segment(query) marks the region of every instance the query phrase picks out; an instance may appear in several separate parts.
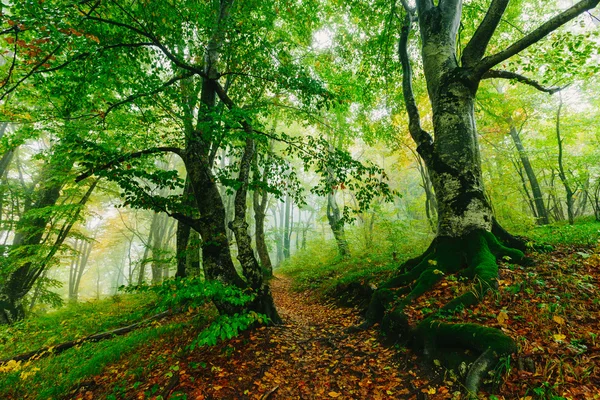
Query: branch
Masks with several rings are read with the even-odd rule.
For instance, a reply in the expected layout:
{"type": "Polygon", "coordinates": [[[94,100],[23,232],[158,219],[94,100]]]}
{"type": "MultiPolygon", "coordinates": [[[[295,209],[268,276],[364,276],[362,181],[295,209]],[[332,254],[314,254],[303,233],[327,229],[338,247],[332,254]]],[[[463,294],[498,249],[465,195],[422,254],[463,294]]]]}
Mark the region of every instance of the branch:
{"type": "Polygon", "coordinates": [[[509,0],[493,0],[489,7],[487,12],[483,20],[478,27],[463,52],[462,60],[462,66],[465,67],[479,62],[485,53],[486,48],[498,25],[504,13],[509,2],[509,0]]]}
{"type": "Polygon", "coordinates": [[[43,59],[39,62],[24,76],[18,81],[9,89],[0,95],[0,102],[7,96],[20,86],[20,84],[26,80],[32,75],[56,53],[62,46],[62,43],[56,47],[43,59]]]}
{"type": "Polygon", "coordinates": [[[540,91],[548,93],[553,94],[567,87],[568,86],[558,87],[546,87],[534,80],[513,72],[502,70],[490,70],[483,74],[482,79],[497,78],[504,79],[508,79],[515,80],[533,87],[540,91]]]}
{"type": "Polygon", "coordinates": [[[484,58],[476,65],[474,69],[477,75],[481,76],[496,65],[518,53],[530,46],[536,43],[552,32],[581,14],[596,7],[600,2],[600,0],[583,0],[570,8],[552,18],[533,31],[528,34],[504,50],[495,54],[484,58]]]}
{"type": "Polygon", "coordinates": [[[156,89],[146,93],[140,93],[129,96],[123,100],[112,104],[107,109],[102,116],[105,119],[106,115],[116,108],[122,105],[133,101],[139,98],[150,96],[159,93],[181,80],[186,79],[195,75],[195,73],[189,71],[182,75],[176,76],[172,78],[156,89]]]}
{"type": "Polygon", "coordinates": [[[18,28],[15,32],[14,45],[13,55],[11,65],[4,81],[0,87],[0,89],[2,89],[7,85],[14,70],[16,64],[18,49],[18,35],[19,31],[18,28]]]}
{"type": "MultiPolygon", "coordinates": [[[[419,111],[414,96],[412,85],[412,69],[407,51],[408,39],[412,22],[411,14],[407,14],[401,30],[401,35],[398,48],[398,51],[402,66],[403,75],[402,86],[405,105],[409,119],[409,131],[419,150],[425,152],[425,150],[433,141],[431,135],[422,129],[421,125],[419,111]]],[[[421,154],[426,161],[429,157],[425,154],[421,154]]]]}
{"type": "Polygon", "coordinates": [[[184,69],[204,77],[207,77],[203,70],[184,62],[178,58],[160,42],[158,38],[153,35],[131,25],[120,22],[98,17],[96,17],[86,14],[86,18],[90,20],[107,24],[127,29],[132,31],[150,40],[154,45],[160,49],[163,54],[177,66],[184,69]]]}
{"type": "Polygon", "coordinates": [[[182,157],[182,149],[175,147],[156,147],[128,154],[123,155],[96,168],[93,168],[83,173],[76,177],[75,182],[79,182],[93,175],[96,171],[100,171],[108,169],[112,167],[128,160],[139,158],[146,155],[153,154],[171,152],[176,154],[182,157]]]}

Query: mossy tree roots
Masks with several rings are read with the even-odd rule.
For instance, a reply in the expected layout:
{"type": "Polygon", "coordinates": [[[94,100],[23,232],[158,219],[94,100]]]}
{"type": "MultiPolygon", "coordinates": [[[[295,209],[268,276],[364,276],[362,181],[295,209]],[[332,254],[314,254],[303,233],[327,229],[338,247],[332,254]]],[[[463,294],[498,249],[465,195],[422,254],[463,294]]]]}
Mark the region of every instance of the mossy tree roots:
{"type": "Polygon", "coordinates": [[[468,307],[478,304],[488,291],[497,289],[498,265],[496,260],[505,259],[515,263],[528,263],[522,251],[517,249],[506,247],[498,241],[495,235],[483,230],[474,230],[461,237],[451,237],[437,236],[424,254],[407,262],[401,269],[401,273],[383,284],[374,294],[366,315],[366,327],[380,321],[384,333],[394,340],[403,342],[423,351],[429,359],[445,360],[444,353],[459,349],[455,354],[472,354],[463,358],[458,362],[447,362],[445,366],[452,367],[465,362],[471,365],[465,373],[465,386],[470,393],[476,393],[483,379],[496,365],[499,359],[515,352],[517,348],[515,342],[500,330],[469,323],[450,323],[445,321],[447,317],[468,307]],[[473,280],[469,289],[440,308],[437,312],[414,325],[410,323],[404,311],[406,306],[429,290],[445,276],[459,273],[473,280]]]}

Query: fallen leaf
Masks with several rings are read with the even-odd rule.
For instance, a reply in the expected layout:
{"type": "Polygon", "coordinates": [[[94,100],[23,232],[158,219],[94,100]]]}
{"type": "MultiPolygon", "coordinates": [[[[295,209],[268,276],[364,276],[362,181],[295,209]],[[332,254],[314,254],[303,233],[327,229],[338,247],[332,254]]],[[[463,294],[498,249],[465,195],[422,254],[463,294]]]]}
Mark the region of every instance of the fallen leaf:
{"type": "Polygon", "coordinates": [[[498,322],[502,325],[504,325],[509,318],[506,312],[505,311],[501,311],[497,316],[497,318],[498,322]]]}
{"type": "Polygon", "coordinates": [[[560,342],[558,341],[562,341],[567,337],[563,334],[554,334],[553,337],[555,341],[560,342]]]}
{"type": "Polygon", "coordinates": [[[333,398],[336,398],[340,396],[341,394],[342,393],[335,392],[331,391],[333,392],[329,392],[328,395],[333,398]]]}
{"type": "Polygon", "coordinates": [[[554,321],[560,325],[561,325],[565,323],[565,321],[562,317],[555,315],[553,317],[553,321],[554,321]]]}

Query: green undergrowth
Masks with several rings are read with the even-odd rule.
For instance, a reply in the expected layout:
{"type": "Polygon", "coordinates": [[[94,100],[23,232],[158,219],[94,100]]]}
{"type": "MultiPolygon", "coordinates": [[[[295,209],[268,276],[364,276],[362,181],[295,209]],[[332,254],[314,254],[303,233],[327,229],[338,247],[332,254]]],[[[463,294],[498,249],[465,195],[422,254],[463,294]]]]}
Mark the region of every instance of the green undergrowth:
{"type": "MultiPolygon", "coordinates": [[[[0,399],[50,399],[69,398],[68,393],[84,381],[102,372],[106,366],[124,359],[131,361],[136,349],[164,335],[181,331],[182,322],[168,323],[155,322],[150,325],[131,332],[126,335],[94,343],[86,343],[59,354],[36,360],[0,366],[0,399]]],[[[156,295],[152,293],[117,295],[104,300],[70,305],[58,311],[38,316],[33,316],[26,320],[10,327],[2,327],[0,333],[0,357],[5,358],[87,336],[92,334],[119,328],[139,321],[156,312],[156,295]]]]}
{"type": "MultiPolygon", "coordinates": [[[[341,259],[337,254],[334,240],[313,242],[308,248],[297,253],[279,267],[276,272],[291,278],[293,282],[293,287],[298,290],[313,290],[322,295],[343,300],[348,293],[348,288],[363,287],[372,284],[377,285],[390,277],[398,268],[403,261],[421,254],[428,246],[432,237],[424,235],[416,235],[412,238],[403,236],[401,250],[396,253],[395,260],[390,247],[383,251],[374,247],[377,251],[371,252],[353,250],[351,258],[341,259]]],[[[565,222],[561,222],[539,227],[534,227],[526,231],[518,232],[522,236],[527,237],[532,244],[579,246],[592,246],[598,244],[600,239],[600,223],[592,218],[581,218],[572,226],[565,222]]]]}
{"type": "Polygon", "coordinates": [[[52,399],[71,398],[70,393],[86,382],[91,382],[91,378],[101,373],[108,367],[116,363],[126,363],[130,372],[137,374],[141,378],[151,367],[146,361],[137,357],[137,350],[143,346],[156,340],[163,336],[174,335],[182,331],[186,323],[173,323],[160,326],[152,325],[132,332],[126,335],[95,343],[88,343],[76,348],[70,349],[60,354],[28,363],[23,363],[15,370],[0,374],[0,398],[7,399],[52,399]]]}
{"type": "Polygon", "coordinates": [[[320,241],[297,253],[276,269],[276,273],[292,278],[294,290],[315,290],[317,294],[329,297],[342,297],[341,300],[351,300],[342,298],[349,293],[348,289],[351,285],[350,292],[356,292],[372,283],[377,284],[386,280],[396,271],[401,261],[418,255],[427,248],[430,239],[422,236],[403,243],[401,252],[383,251],[368,252],[357,250],[351,251],[351,256],[347,258],[338,257],[334,242],[320,241]]]}
{"type": "Polygon", "coordinates": [[[600,239],[600,222],[596,221],[593,217],[588,217],[575,220],[575,225],[570,225],[565,221],[555,223],[543,226],[535,227],[520,234],[527,237],[533,242],[537,244],[545,244],[555,246],[559,245],[576,246],[593,246],[597,244],[600,239]]]}
{"type": "Polygon", "coordinates": [[[42,347],[49,346],[84,337],[96,333],[106,331],[134,323],[156,312],[155,307],[157,297],[152,293],[146,293],[142,295],[121,294],[102,300],[71,304],[57,311],[31,317],[12,326],[0,326],[0,359],[36,350],[42,347]]]}
{"type": "Polygon", "coordinates": [[[35,316],[11,327],[3,327],[1,331],[2,351],[1,359],[122,327],[139,322],[161,311],[171,310],[175,312],[166,318],[154,320],[122,336],[117,336],[94,343],[85,342],[58,354],[52,354],[44,358],[18,362],[10,361],[0,366],[0,399],[47,399],[76,398],[75,394],[97,386],[114,388],[107,398],[120,399],[123,393],[136,389],[152,372],[153,366],[158,367],[182,354],[188,353],[196,347],[211,346],[222,340],[234,337],[254,324],[264,322],[267,317],[253,312],[218,316],[212,301],[241,307],[253,299],[252,295],[238,289],[215,282],[206,282],[197,277],[182,279],[171,279],[158,286],[138,286],[125,289],[127,293],[101,301],[68,306],[56,312],[35,316]]]}

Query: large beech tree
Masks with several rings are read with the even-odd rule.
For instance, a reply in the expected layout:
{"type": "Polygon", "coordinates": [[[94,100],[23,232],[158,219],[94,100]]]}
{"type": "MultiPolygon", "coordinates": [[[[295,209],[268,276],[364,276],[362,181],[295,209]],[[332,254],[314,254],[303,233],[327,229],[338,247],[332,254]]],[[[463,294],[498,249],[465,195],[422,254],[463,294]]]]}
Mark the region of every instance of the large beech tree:
{"type": "Polygon", "coordinates": [[[485,373],[494,366],[498,357],[517,351],[515,342],[499,330],[468,324],[452,324],[444,322],[443,316],[478,303],[487,292],[497,286],[498,269],[496,258],[509,257],[515,262],[526,261],[518,243],[498,225],[484,191],[474,109],[475,98],[480,82],[487,78],[504,78],[541,88],[540,84],[520,74],[496,68],[511,57],[533,45],[555,30],[585,12],[597,6],[600,0],[583,0],[553,17],[502,50],[488,53],[488,46],[509,4],[509,0],[492,0],[487,8],[485,15],[460,55],[457,51],[457,40],[463,12],[463,0],[417,0],[413,3],[403,0],[402,7],[404,19],[398,48],[403,74],[402,90],[409,121],[409,131],[432,179],[438,206],[437,236],[423,255],[406,263],[407,272],[393,278],[375,293],[367,315],[368,323],[383,319],[383,328],[396,337],[411,339],[428,353],[447,348],[467,348],[478,355],[466,375],[466,386],[471,393],[475,393],[485,373]],[[406,305],[429,289],[447,273],[453,273],[466,268],[467,273],[475,282],[470,289],[442,307],[439,312],[427,318],[414,327],[409,324],[403,310],[406,305]],[[433,134],[423,129],[412,86],[412,68],[408,48],[411,29],[416,22],[420,35],[420,55],[433,115],[433,134]],[[391,311],[384,313],[385,305],[390,303],[399,293],[390,291],[391,287],[406,287],[398,292],[407,294],[391,311]]]}

